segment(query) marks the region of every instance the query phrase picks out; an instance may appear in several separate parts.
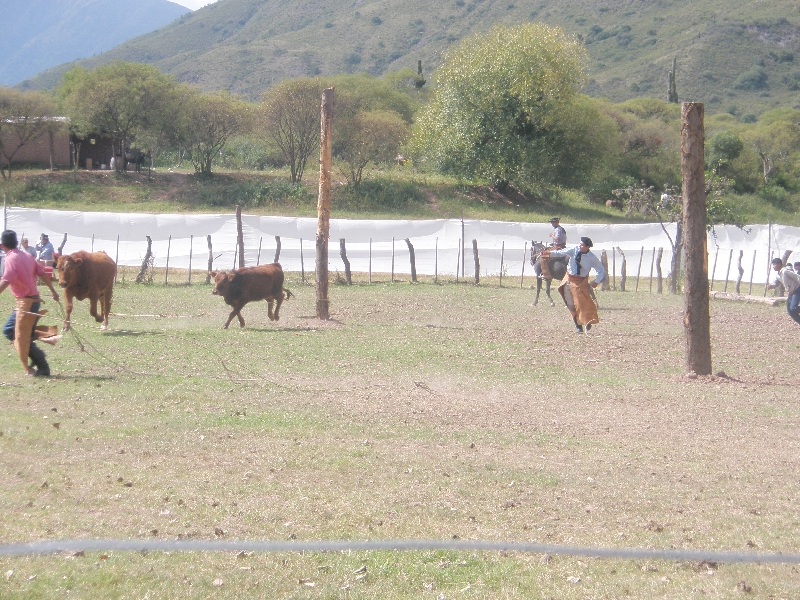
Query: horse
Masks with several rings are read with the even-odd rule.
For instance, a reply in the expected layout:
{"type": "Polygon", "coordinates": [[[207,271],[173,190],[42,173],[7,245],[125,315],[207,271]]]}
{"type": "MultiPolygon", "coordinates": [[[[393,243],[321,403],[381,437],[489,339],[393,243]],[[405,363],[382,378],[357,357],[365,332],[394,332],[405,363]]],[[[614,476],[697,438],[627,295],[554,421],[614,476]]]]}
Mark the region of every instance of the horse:
{"type": "MultiPolygon", "coordinates": [[[[566,274],[569,257],[548,257],[548,260],[551,278],[546,278],[542,277],[541,258],[541,253],[548,248],[543,243],[531,241],[531,254],[530,261],[533,266],[537,279],[536,295],[533,304],[535,307],[538,303],[542,280],[546,282],[545,291],[551,306],[556,306],[550,293],[552,279],[556,279],[557,282],[561,282],[566,274]]],[[[599,304],[595,295],[594,290],[590,285],[589,294],[599,310],[599,304]]]]}
{"type": "Polygon", "coordinates": [[[538,303],[543,279],[545,282],[545,292],[549,300],[551,306],[556,306],[550,293],[552,279],[555,278],[557,282],[560,282],[566,274],[568,257],[549,257],[548,260],[551,278],[542,278],[541,253],[547,248],[544,243],[531,241],[531,250],[530,261],[533,266],[537,278],[536,291],[536,295],[533,304],[535,307],[538,303]]]}
{"type": "Polygon", "coordinates": [[[143,152],[137,149],[130,149],[125,152],[124,159],[124,166],[127,171],[127,164],[131,163],[135,165],[135,171],[140,172],[141,167],[145,162],[147,155],[143,152]]]}

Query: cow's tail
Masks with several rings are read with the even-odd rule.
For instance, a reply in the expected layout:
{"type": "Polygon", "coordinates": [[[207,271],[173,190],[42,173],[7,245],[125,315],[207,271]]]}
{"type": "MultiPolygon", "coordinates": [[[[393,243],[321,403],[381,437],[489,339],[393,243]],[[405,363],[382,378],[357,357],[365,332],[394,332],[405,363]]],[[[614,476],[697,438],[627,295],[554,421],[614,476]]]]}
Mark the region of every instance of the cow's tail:
{"type": "Polygon", "coordinates": [[[282,289],[285,294],[285,299],[287,300],[293,296],[295,295],[292,292],[286,288],[282,288],[282,289]]]}

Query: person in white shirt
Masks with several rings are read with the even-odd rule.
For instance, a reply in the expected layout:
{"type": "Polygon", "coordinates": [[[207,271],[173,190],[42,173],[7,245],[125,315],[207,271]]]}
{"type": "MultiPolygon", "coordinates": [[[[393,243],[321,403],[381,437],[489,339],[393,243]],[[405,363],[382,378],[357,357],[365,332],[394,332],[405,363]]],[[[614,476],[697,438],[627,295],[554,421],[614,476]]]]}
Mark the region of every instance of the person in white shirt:
{"type": "Polygon", "coordinates": [[[599,258],[589,250],[594,245],[589,237],[581,237],[579,245],[573,248],[558,250],[545,251],[551,256],[569,256],[567,272],[561,284],[558,288],[573,318],[577,333],[582,333],[591,329],[592,325],[599,323],[599,318],[596,305],[589,292],[589,286],[595,288],[606,278],[605,270],[599,258]],[[589,283],[589,275],[592,268],[596,271],[595,281],[589,283]]]}
{"type": "Polygon", "coordinates": [[[778,280],[782,283],[786,291],[787,299],[787,311],[790,317],[800,325],[800,274],[797,273],[788,265],[784,267],[781,258],[774,258],[772,261],[772,269],[778,273],[776,279],[768,286],[770,289],[778,287],[778,280]]]}

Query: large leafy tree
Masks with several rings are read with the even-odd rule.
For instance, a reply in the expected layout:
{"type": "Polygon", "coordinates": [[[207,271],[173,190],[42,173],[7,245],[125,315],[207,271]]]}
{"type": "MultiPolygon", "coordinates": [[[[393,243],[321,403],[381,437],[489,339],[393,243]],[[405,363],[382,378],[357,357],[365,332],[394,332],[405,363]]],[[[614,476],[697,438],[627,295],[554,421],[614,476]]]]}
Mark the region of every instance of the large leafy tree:
{"type": "Polygon", "coordinates": [[[560,110],[574,101],[584,77],[585,50],[560,29],[536,23],[512,27],[496,26],[487,33],[466,39],[448,53],[436,76],[437,84],[432,100],[421,112],[417,120],[412,146],[417,157],[428,160],[438,170],[464,176],[489,179],[501,191],[509,182],[529,180],[555,180],[562,171],[559,161],[559,149],[553,147],[564,124],[559,118],[560,110]]]}
{"type": "Polygon", "coordinates": [[[258,123],[269,141],[279,148],[290,169],[292,183],[300,183],[308,160],[312,153],[318,149],[320,130],[320,109],[322,92],[325,86],[320,79],[303,78],[284,81],[271,88],[264,94],[263,101],[259,108],[258,123]]]}
{"type": "Polygon", "coordinates": [[[251,123],[252,111],[249,104],[226,92],[207,94],[197,91],[188,93],[184,100],[184,108],[181,112],[181,117],[174,133],[174,139],[187,150],[195,171],[202,174],[211,174],[213,161],[231,138],[243,131],[251,123]]]}
{"type": "Polygon", "coordinates": [[[10,179],[15,155],[25,146],[47,133],[53,133],[56,128],[61,128],[61,122],[55,119],[56,104],[53,98],[43,92],[22,92],[8,88],[0,88],[0,173],[4,179],[10,179]]]}
{"type": "Polygon", "coordinates": [[[123,147],[114,150],[120,154],[129,146],[139,141],[151,141],[157,138],[157,133],[162,127],[173,97],[176,81],[150,65],[117,61],[89,71],[79,67],[73,68],[63,76],[58,92],[64,110],[70,121],[72,132],[81,137],[89,133],[101,133],[115,137],[123,147]]]}

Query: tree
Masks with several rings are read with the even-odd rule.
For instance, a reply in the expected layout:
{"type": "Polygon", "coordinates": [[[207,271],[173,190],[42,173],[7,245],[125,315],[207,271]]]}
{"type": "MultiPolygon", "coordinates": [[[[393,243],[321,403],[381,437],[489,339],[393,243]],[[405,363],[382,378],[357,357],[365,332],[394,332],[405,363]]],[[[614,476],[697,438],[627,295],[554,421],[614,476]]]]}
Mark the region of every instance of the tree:
{"type": "Polygon", "coordinates": [[[265,93],[259,109],[258,121],[268,140],[278,147],[289,165],[292,183],[300,183],[309,157],[318,147],[320,131],[320,106],[322,90],[326,87],[320,79],[305,79],[284,80],[265,93]]]}
{"type": "MultiPolygon", "coordinates": [[[[156,132],[160,130],[176,84],[174,80],[150,65],[117,61],[88,71],[80,67],[76,67],[65,73],[57,91],[65,113],[69,117],[71,130],[78,138],[90,133],[110,135],[117,139],[120,145],[114,152],[122,155],[128,146],[140,139],[155,139],[156,132]]],[[[124,169],[124,159],[119,166],[124,169]]]]}
{"type": "Polygon", "coordinates": [[[763,113],[760,117],[756,126],[744,132],[743,137],[760,158],[763,184],[768,186],[776,172],[794,156],[800,147],[800,111],[793,109],[777,109],[763,113]]]}
{"type": "Polygon", "coordinates": [[[563,108],[573,102],[584,76],[585,52],[579,44],[560,29],[537,23],[531,23],[513,27],[496,26],[487,33],[467,38],[447,54],[436,78],[438,83],[431,102],[419,114],[414,131],[412,147],[415,154],[438,170],[462,176],[489,179],[495,188],[503,190],[511,181],[543,179],[553,173],[553,162],[559,160],[550,143],[560,124],[557,118],[563,108]]]}
{"type": "Polygon", "coordinates": [[[248,104],[226,92],[207,94],[196,92],[186,98],[186,106],[175,135],[188,150],[192,164],[197,173],[211,174],[213,162],[229,139],[244,129],[250,117],[250,108],[248,104]]]}
{"type": "Polygon", "coordinates": [[[345,115],[339,124],[335,125],[339,138],[334,144],[334,153],[344,164],[343,174],[354,190],[358,190],[361,183],[364,169],[369,163],[391,163],[397,155],[401,146],[406,140],[408,133],[408,126],[398,113],[391,111],[358,111],[352,116],[343,111],[345,115]]]}
{"type": "Polygon", "coordinates": [[[56,119],[56,104],[53,98],[43,92],[22,92],[8,88],[0,88],[0,173],[5,180],[9,180],[11,176],[14,157],[20,149],[47,133],[51,133],[62,126],[61,122],[56,119]]]}

